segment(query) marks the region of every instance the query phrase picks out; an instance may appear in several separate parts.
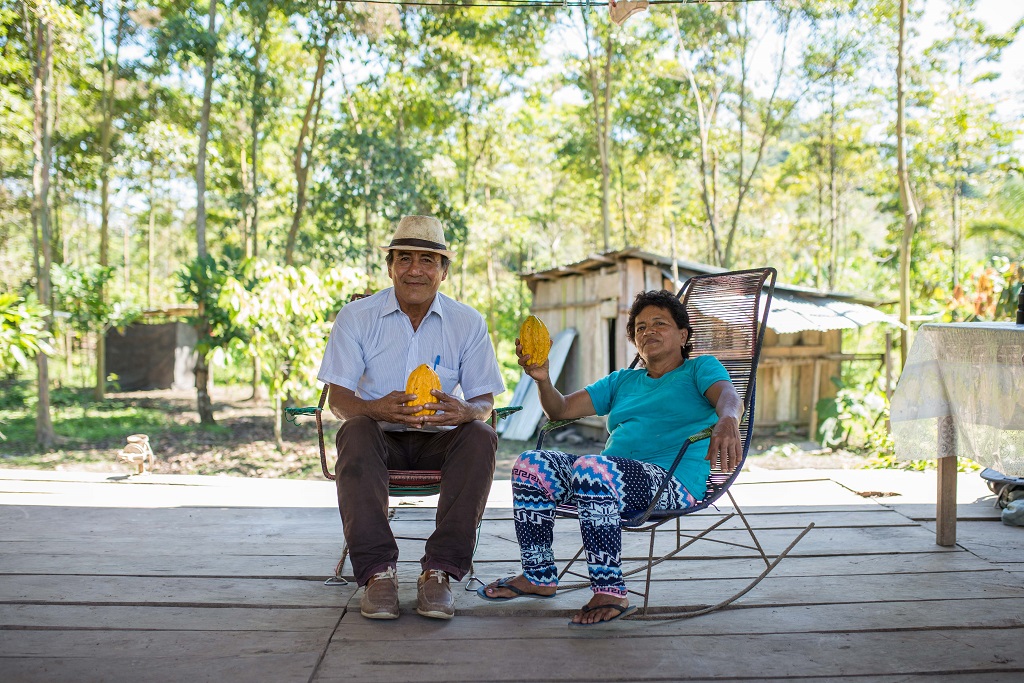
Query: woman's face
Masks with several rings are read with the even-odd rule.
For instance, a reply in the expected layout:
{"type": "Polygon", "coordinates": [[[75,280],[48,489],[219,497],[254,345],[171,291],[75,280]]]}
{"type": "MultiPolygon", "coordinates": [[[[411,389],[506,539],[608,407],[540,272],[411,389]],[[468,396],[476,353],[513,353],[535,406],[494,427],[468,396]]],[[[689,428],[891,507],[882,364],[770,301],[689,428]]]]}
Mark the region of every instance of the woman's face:
{"type": "Polygon", "coordinates": [[[677,326],[669,310],[656,306],[647,306],[637,315],[634,322],[634,336],[635,344],[642,359],[649,365],[651,361],[664,360],[682,360],[682,349],[688,338],[688,331],[677,326]]]}

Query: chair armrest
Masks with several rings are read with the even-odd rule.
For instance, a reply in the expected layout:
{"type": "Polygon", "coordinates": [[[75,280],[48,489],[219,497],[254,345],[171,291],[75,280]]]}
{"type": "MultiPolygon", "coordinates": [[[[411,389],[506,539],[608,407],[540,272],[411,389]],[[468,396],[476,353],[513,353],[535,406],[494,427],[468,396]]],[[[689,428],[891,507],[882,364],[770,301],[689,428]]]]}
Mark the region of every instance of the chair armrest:
{"type": "Polygon", "coordinates": [[[580,418],[550,421],[548,421],[543,425],[537,439],[535,450],[542,450],[543,442],[547,434],[575,422],[580,418]]]}
{"type": "Polygon", "coordinates": [[[648,520],[655,509],[670,480],[682,459],[689,446],[697,442],[711,438],[713,427],[708,427],[688,437],[680,449],[668,472],[667,476],[663,480],[653,497],[647,509],[640,514],[629,518],[626,521],[631,525],[638,525],[643,524],[648,520]]]}
{"type": "Polygon", "coordinates": [[[285,416],[287,421],[294,425],[298,425],[298,417],[303,416],[315,416],[320,409],[318,406],[308,406],[306,407],[297,407],[285,408],[285,416]]]}
{"type": "Polygon", "coordinates": [[[508,406],[506,407],[493,409],[487,422],[493,429],[497,429],[497,422],[501,419],[503,419],[522,410],[522,406],[508,406]]]}

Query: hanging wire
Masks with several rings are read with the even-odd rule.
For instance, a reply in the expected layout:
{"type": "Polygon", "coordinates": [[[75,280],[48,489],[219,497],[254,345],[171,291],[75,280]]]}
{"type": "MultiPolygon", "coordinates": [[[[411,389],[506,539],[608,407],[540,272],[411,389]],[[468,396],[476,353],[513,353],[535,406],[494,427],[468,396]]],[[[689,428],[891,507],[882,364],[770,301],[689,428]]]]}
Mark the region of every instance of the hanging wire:
{"type": "MultiPolygon", "coordinates": [[[[468,0],[462,1],[436,0],[335,0],[339,2],[361,2],[365,4],[398,5],[426,7],[450,7],[457,8],[480,7],[535,7],[539,8],[552,7],[580,7],[591,8],[594,0],[468,0]]],[[[777,0],[649,0],[650,5],[726,4],[744,4],[758,2],[773,2],[777,0]]]]}

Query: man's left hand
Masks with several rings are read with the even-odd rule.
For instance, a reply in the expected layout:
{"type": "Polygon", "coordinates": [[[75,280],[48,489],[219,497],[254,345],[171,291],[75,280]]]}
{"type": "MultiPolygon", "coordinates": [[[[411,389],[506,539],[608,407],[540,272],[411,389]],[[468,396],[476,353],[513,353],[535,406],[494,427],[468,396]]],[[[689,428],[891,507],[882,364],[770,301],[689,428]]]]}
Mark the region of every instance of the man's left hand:
{"type": "Polygon", "coordinates": [[[722,471],[731,471],[740,464],[742,456],[742,442],[740,437],[738,419],[731,417],[721,417],[712,431],[706,459],[710,462],[713,469],[718,469],[722,471]]]}
{"type": "Polygon", "coordinates": [[[478,418],[478,409],[470,403],[435,389],[430,392],[438,400],[433,403],[426,403],[421,407],[438,411],[432,415],[426,415],[421,418],[424,425],[443,426],[456,426],[470,422],[478,418]]]}

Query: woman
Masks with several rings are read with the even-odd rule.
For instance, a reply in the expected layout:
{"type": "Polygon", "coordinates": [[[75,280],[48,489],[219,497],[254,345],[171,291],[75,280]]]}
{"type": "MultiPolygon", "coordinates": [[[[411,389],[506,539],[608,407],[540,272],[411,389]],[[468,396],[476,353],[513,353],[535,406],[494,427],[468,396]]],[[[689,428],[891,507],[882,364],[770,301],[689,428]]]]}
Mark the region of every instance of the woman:
{"type": "Polygon", "coordinates": [[[704,497],[706,479],[713,464],[727,470],[738,466],[743,451],[738,426],[744,407],[723,365],[711,355],[689,359],[691,327],[684,305],[669,291],[640,292],[631,306],[626,335],[637,348],[643,367],[620,370],[565,397],[551,383],[547,364],[533,365],[517,339],[516,348],[520,366],[536,381],[543,409],[550,420],[579,418],[592,415],[608,415],[609,436],[601,455],[576,456],[556,451],[527,451],[520,456],[512,470],[515,527],[521,548],[523,574],[483,586],[477,593],[486,600],[501,601],[525,597],[550,598],[557,590],[557,573],[551,548],[556,504],[576,504],[586,553],[593,597],[571,620],[569,627],[584,627],[617,619],[636,610],[629,605],[621,568],[621,511],[646,510],[686,438],[713,424],[712,438],[689,447],[658,503],[658,509],[685,507],[704,497]]]}

